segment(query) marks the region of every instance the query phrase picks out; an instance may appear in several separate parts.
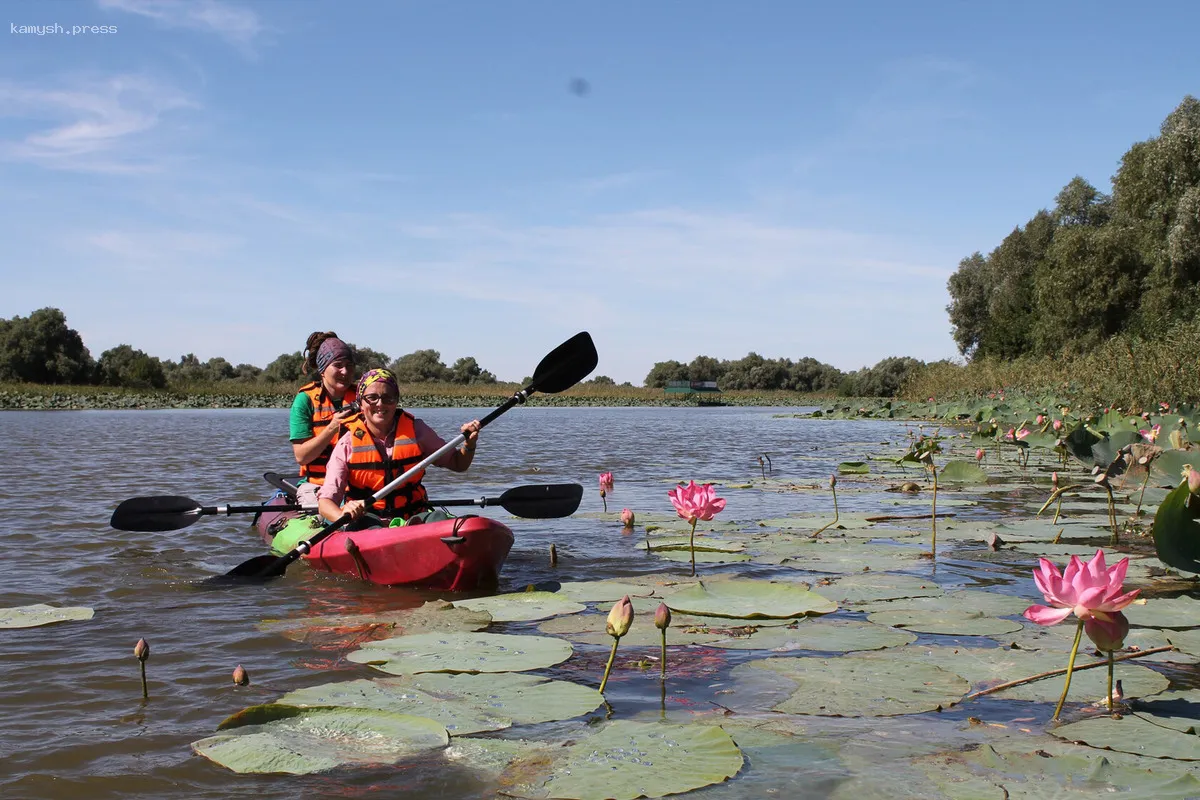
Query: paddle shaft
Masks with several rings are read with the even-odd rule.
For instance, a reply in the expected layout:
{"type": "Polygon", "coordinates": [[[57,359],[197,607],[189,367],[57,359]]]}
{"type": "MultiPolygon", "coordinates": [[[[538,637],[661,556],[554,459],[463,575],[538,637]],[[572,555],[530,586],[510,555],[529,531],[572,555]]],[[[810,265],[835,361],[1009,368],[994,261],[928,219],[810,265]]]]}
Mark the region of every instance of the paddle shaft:
{"type": "MultiPolygon", "coordinates": [[[[280,573],[289,565],[310,551],[317,544],[352,521],[350,514],[342,514],[339,518],[329,523],[307,540],[301,541],[290,551],[266,566],[260,574],[264,576],[280,573]]],[[[456,448],[466,440],[466,435],[460,434],[433,453],[425,457],[417,464],[372,495],[372,501],[382,500],[406,482],[443,456],[456,448]]],[[[530,394],[534,391],[533,387],[528,387],[516,393],[480,421],[480,430],[518,403],[524,403],[530,394]]]]}

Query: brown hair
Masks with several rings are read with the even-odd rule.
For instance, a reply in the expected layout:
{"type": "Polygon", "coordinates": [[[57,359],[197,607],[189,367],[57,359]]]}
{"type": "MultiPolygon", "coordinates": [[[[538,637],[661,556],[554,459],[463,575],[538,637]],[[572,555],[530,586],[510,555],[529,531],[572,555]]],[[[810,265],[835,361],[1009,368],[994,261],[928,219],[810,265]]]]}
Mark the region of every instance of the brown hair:
{"type": "Polygon", "coordinates": [[[339,338],[335,332],[329,331],[324,332],[313,332],[307,339],[304,352],[304,359],[302,370],[306,373],[316,371],[316,359],[317,353],[322,343],[328,339],[335,338],[339,338]]]}

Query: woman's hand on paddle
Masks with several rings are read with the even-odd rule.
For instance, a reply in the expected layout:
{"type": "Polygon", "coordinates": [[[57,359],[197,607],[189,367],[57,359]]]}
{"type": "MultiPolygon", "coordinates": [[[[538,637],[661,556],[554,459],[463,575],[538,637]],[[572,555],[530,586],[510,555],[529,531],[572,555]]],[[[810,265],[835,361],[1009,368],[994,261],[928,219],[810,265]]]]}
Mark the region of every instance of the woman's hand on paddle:
{"type": "Polygon", "coordinates": [[[461,426],[460,432],[465,438],[465,444],[467,448],[473,450],[476,445],[481,426],[479,420],[473,420],[461,426]]]}
{"type": "Polygon", "coordinates": [[[348,514],[351,520],[355,520],[362,516],[366,510],[367,506],[365,501],[361,500],[354,500],[346,503],[341,510],[343,514],[348,514]]]}

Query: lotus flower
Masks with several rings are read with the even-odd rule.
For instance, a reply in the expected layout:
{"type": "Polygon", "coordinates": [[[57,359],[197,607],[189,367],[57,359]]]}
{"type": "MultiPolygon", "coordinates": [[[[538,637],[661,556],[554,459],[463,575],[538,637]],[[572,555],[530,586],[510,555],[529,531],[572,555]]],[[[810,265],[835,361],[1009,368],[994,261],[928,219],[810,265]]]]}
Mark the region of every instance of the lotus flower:
{"type": "Polygon", "coordinates": [[[622,523],[625,528],[632,528],[635,523],[635,515],[630,508],[623,508],[621,514],[621,519],[622,523]]]}
{"type": "Polygon", "coordinates": [[[620,638],[627,633],[632,623],[634,612],[629,596],[625,595],[612,608],[606,622],[606,632],[615,639],[613,644],[600,686],[599,691],[603,694],[615,657],[620,638]]]}
{"type": "Polygon", "coordinates": [[[1192,464],[1185,464],[1182,471],[1183,477],[1187,480],[1190,494],[1200,494],[1200,472],[1193,468],[1192,464]]]}
{"type": "Polygon", "coordinates": [[[1060,419],[1055,419],[1052,424],[1052,427],[1055,432],[1061,431],[1064,422],[1060,419]]]}
{"type": "Polygon", "coordinates": [[[613,490],[613,476],[611,472],[599,473],[599,493],[603,503],[605,513],[607,512],[606,495],[613,490]]]}
{"type": "Polygon", "coordinates": [[[240,686],[247,686],[250,682],[249,677],[247,672],[242,665],[239,664],[234,670],[232,674],[232,678],[235,685],[240,686]]]}
{"type": "Polygon", "coordinates": [[[1029,436],[1031,432],[1028,428],[1023,427],[1016,432],[1016,440],[1023,440],[1029,436]]]}
{"type": "Polygon", "coordinates": [[[978,462],[981,462],[985,456],[985,450],[982,448],[977,448],[975,455],[978,462]]]}
{"type": "Polygon", "coordinates": [[[669,491],[668,495],[679,516],[691,523],[689,546],[691,553],[692,576],[696,576],[695,561],[694,537],[697,521],[702,520],[708,521],[725,508],[726,500],[717,497],[712,484],[698,485],[691,479],[687,486],[680,485],[674,489],[669,491]]]}
{"type": "Polygon", "coordinates": [[[656,610],[654,618],[654,624],[661,632],[660,680],[665,680],[667,654],[666,645],[666,633],[667,629],[670,625],[672,617],[669,607],[665,603],[661,603],[656,610]]]}
{"type": "Polygon", "coordinates": [[[1148,430],[1139,430],[1139,434],[1148,442],[1152,444],[1156,441],[1161,430],[1161,424],[1155,424],[1148,430]]]}
{"type": "Polygon", "coordinates": [[[1041,427],[1045,422],[1046,417],[1042,414],[1038,414],[1036,418],[1036,424],[1041,427]]]}
{"type": "Polygon", "coordinates": [[[134,646],[133,653],[139,662],[142,688],[144,699],[148,699],[148,688],[145,663],[149,656],[150,652],[150,647],[144,638],[140,638],[134,646]]]}
{"type": "Polygon", "coordinates": [[[1170,407],[1169,403],[1165,402],[1160,402],[1159,405],[1160,409],[1164,412],[1168,411],[1170,407]]]}
{"type": "MultiPolygon", "coordinates": [[[[1024,616],[1037,624],[1054,625],[1074,613],[1079,620],[1067,667],[1064,688],[1052,718],[1057,720],[1067,696],[1082,634],[1089,620],[1120,626],[1116,621],[1122,609],[1132,603],[1140,590],[1122,593],[1122,585],[1128,566],[1128,557],[1124,558],[1111,568],[1106,566],[1103,550],[1099,550],[1088,563],[1072,555],[1065,573],[1060,573],[1057,567],[1045,558],[1039,559],[1039,568],[1034,570],[1034,582],[1052,607],[1033,605],[1026,609],[1024,616]]],[[[1113,660],[1109,651],[1110,709],[1113,660]]],[[[1115,627],[1108,630],[1111,635],[1119,629],[1115,627]]],[[[1102,628],[1093,624],[1094,628],[1102,633],[1102,628]]]]}
{"type": "Polygon", "coordinates": [[[1098,650],[1110,652],[1122,649],[1130,627],[1128,619],[1123,613],[1118,611],[1111,614],[1112,619],[1108,622],[1095,617],[1085,620],[1084,629],[1086,634],[1096,646],[1098,650]]]}

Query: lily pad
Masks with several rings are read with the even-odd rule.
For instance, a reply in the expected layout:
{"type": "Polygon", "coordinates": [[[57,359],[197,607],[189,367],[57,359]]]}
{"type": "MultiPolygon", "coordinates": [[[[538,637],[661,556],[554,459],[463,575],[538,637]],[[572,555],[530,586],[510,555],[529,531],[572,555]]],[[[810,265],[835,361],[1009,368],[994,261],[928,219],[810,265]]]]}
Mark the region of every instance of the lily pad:
{"type": "Polygon", "coordinates": [[[277,703],[295,706],[328,706],[367,708],[426,717],[440,723],[454,736],[505,729],[514,724],[530,724],[567,719],[591,712],[603,702],[603,696],[593,688],[573,683],[517,673],[505,673],[484,675],[428,673],[422,675],[329,683],[294,691],[281,698],[277,703]]]}
{"type": "MultiPolygon", "coordinates": [[[[727,552],[697,551],[694,559],[696,563],[736,563],[750,561],[752,556],[743,553],[727,552]]],[[[684,563],[692,563],[692,554],[686,550],[663,550],[655,553],[659,557],[669,561],[684,563]]]]}
{"type": "MultiPolygon", "coordinates": [[[[834,517],[832,513],[821,515],[813,515],[777,518],[765,519],[759,522],[759,527],[774,528],[785,530],[815,530],[823,527],[834,521],[834,517]]],[[[834,528],[840,527],[848,529],[859,528],[868,528],[873,524],[865,519],[873,514],[863,512],[839,513],[834,528]]]]}
{"type": "Polygon", "coordinates": [[[571,600],[582,603],[595,602],[614,602],[625,596],[635,597],[640,596],[651,596],[656,592],[653,588],[642,585],[606,580],[584,581],[563,582],[558,592],[571,600]]]}
{"type": "MultiPolygon", "coordinates": [[[[668,646],[711,643],[756,630],[760,625],[747,626],[729,618],[675,614],[667,633],[668,646]]],[[[589,614],[555,618],[542,623],[537,630],[545,634],[565,637],[575,642],[603,646],[612,646],[612,637],[606,633],[606,614],[589,614]]],[[[621,641],[621,647],[660,647],[662,633],[647,620],[661,600],[652,597],[653,602],[645,605],[639,604],[638,598],[631,598],[635,608],[635,622],[621,641]]],[[[786,624],[786,620],[755,621],[758,623],[770,622],[781,625],[786,624]]]]}
{"type": "Polygon", "coordinates": [[[222,729],[234,728],[237,732],[209,737],[191,744],[195,752],[235,772],[306,774],[323,771],[347,764],[392,764],[412,755],[445,747],[450,739],[443,725],[429,719],[373,709],[345,708],[302,708],[280,705],[270,705],[248,710],[222,724],[222,729]]]}
{"type": "Polygon", "coordinates": [[[319,649],[345,649],[370,640],[435,631],[472,631],[484,629],[493,621],[488,613],[454,608],[450,602],[435,600],[413,608],[362,614],[336,615],[263,621],[258,626],[260,630],[281,635],[289,639],[311,645],[319,649]]]}
{"type": "Polygon", "coordinates": [[[958,675],[930,664],[918,664],[849,655],[831,659],[811,657],[775,657],[752,661],[736,667],[733,674],[736,681],[763,671],[772,672],[796,686],[789,697],[773,706],[778,712],[827,716],[887,716],[934,711],[957,703],[969,689],[968,681],[958,675]]]}
{"type": "Polygon", "coordinates": [[[30,628],[68,621],[79,621],[93,619],[94,610],[86,607],[56,607],[44,604],[35,604],[27,606],[4,608],[0,609],[0,629],[30,628]]]}
{"type": "Polygon", "coordinates": [[[1146,601],[1145,606],[1136,602],[1123,610],[1132,625],[1165,628],[1183,628],[1200,627],[1200,600],[1185,596],[1174,598],[1153,598],[1146,601]]]}
{"type": "Polygon", "coordinates": [[[530,621],[545,619],[553,616],[573,614],[586,610],[586,605],[572,601],[558,593],[540,591],[503,594],[453,602],[455,607],[464,608],[472,611],[489,613],[494,622],[530,621]]]}
{"type": "Polygon", "coordinates": [[[876,624],[901,628],[908,630],[931,634],[954,635],[989,636],[1018,631],[1024,627],[1021,622],[989,616],[981,612],[953,607],[951,608],[923,610],[907,609],[874,612],[868,615],[868,620],[876,624]]]}
{"type": "Polygon", "coordinates": [[[868,612],[905,610],[933,610],[949,608],[976,612],[995,617],[1021,614],[1032,602],[1012,595],[982,590],[961,590],[939,597],[909,597],[897,600],[877,601],[863,605],[860,609],[868,612]]]}
{"type": "Polygon", "coordinates": [[[1167,639],[1175,646],[1185,653],[1195,656],[1200,656],[1200,630],[1188,630],[1186,631],[1172,631],[1167,634],[1167,639]]]}
{"type": "Polygon", "coordinates": [[[929,580],[907,575],[871,572],[845,576],[837,579],[830,584],[820,586],[819,590],[822,595],[837,602],[852,605],[875,601],[903,598],[926,597],[937,597],[943,594],[941,587],[929,580]]]}
{"type": "MultiPolygon", "coordinates": [[[[742,754],[730,736],[718,726],[678,725],[617,720],[610,722],[594,734],[566,746],[546,746],[512,762],[499,779],[505,794],[527,798],[575,798],[579,800],[631,800],[642,797],[657,797],[685,792],[725,781],[739,772],[743,764],[742,754]]],[[[486,740],[471,740],[476,746],[487,748],[486,740]]]]}
{"type": "MultiPolygon", "coordinates": [[[[694,543],[696,552],[738,552],[744,549],[744,544],[737,542],[731,542],[704,536],[696,536],[694,543]]],[[[690,551],[690,536],[658,536],[648,538],[650,551],[675,550],[690,551]]]]}
{"type": "Polygon", "coordinates": [[[796,650],[824,652],[846,652],[872,650],[905,645],[916,641],[917,637],[907,632],[871,623],[854,620],[843,620],[823,617],[789,626],[763,628],[746,637],[741,637],[714,642],[712,646],[729,649],[750,650],[770,650],[774,652],[786,652],[796,650]]]}
{"type": "Polygon", "coordinates": [[[838,464],[837,471],[841,474],[868,474],[870,470],[869,466],[864,462],[858,461],[846,461],[838,464]]]}
{"type": "Polygon", "coordinates": [[[939,481],[958,483],[985,484],[988,480],[988,474],[977,465],[962,460],[953,460],[947,462],[938,472],[939,481]]]}
{"type": "Polygon", "coordinates": [[[723,580],[710,582],[702,581],[694,587],[668,595],[664,600],[673,611],[714,616],[748,619],[761,618],[787,618],[831,613],[837,610],[837,604],[801,585],[753,580],[723,580]]]}
{"type": "Polygon", "coordinates": [[[1194,690],[1189,692],[1170,692],[1148,701],[1139,702],[1134,712],[1117,719],[1107,716],[1086,719],[1051,729],[1050,734],[1068,741],[1082,742],[1090,746],[1157,758],[1166,758],[1184,761],[1200,761],[1200,722],[1200,693],[1194,690]]]}
{"type": "Polygon", "coordinates": [[[477,673],[484,672],[516,672],[553,666],[571,657],[572,647],[568,642],[553,637],[462,632],[458,633],[430,633],[390,638],[371,642],[348,655],[347,659],[356,663],[363,663],[390,674],[405,675],[429,672],[477,673]]]}

